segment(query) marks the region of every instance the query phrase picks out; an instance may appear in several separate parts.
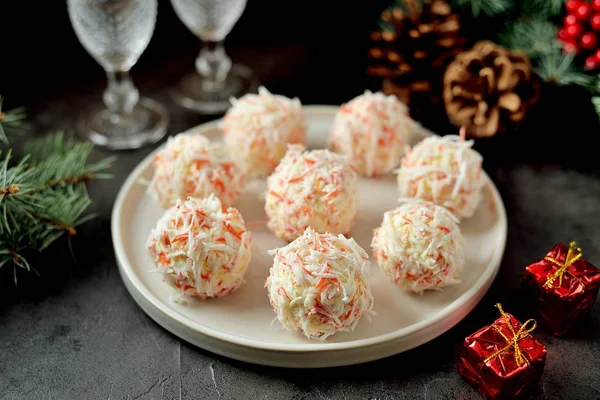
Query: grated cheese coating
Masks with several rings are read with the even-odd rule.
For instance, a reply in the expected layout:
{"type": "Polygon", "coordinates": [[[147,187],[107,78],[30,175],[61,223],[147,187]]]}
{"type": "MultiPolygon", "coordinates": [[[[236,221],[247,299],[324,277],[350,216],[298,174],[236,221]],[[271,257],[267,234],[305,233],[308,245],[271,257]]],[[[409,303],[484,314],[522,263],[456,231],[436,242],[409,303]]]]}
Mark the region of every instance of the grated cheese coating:
{"type": "Polygon", "coordinates": [[[367,91],[362,95],[358,96],[346,104],[342,105],[336,116],[331,130],[329,147],[335,152],[343,154],[355,164],[362,176],[374,176],[387,174],[397,168],[404,152],[405,145],[413,131],[415,124],[409,115],[408,108],[393,95],[386,96],[380,92],[374,93],[367,91]]]}
{"type": "Polygon", "coordinates": [[[248,94],[238,99],[232,99],[232,106],[224,116],[221,127],[224,133],[225,141],[230,154],[234,155],[237,164],[250,177],[266,177],[273,171],[286,152],[288,143],[305,144],[305,134],[304,117],[301,103],[298,98],[291,99],[278,95],[273,95],[265,87],[260,87],[257,94],[248,94]]]}
{"type": "Polygon", "coordinates": [[[442,137],[436,136],[431,136],[423,140],[407,152],[397,172],[397,180],[401,197],[421,198],[446,208],[459,218],[467,218],[472,216],[481,200],[481,191],[484,185],[485,181],[482,171],[482,156],[472,149],[473,141],[466,141],[457,136],[451,135],[442,137]]]}
{"type": "Polygon", "coordinates": [[[459,283],[458,279],[463,269],[465,261],[464,252],[464,240],[459,228],[457,219],[446,209],[433,203],[415,199],[405,199],[401,205],[395,209],[384,213],[383,222],[374,232],[372,243],[374,256],[381,270],[395,283],[403,289],[421,293],[426,290],[439,288],[459,283]]]}
{"type": "Polygon", "coordinates": [[[308,151],[301,145],[289,145],[288,151],[272,175],[268,178],[265,199],[265,209],[269,228],[280,238],[289,242],[302,235],[306,228],[310,227],[319,233],[350,234],[358,209],[358,175],[351,165],[346,162],[344,157],[323,149],[308,151]]]}
{"type": "Polygon", "coordinates": [[[268,292],[270,302],[279,320],[287,330],[302,331],[307,338],[324,340],[339,331],[353,331],[364,314],[370,319],[373,309],[374,300],[371,293],[368,255],[352,238],[348,239],[341,235],[336,236],[328,233],[320,234],[308,227],[304,234],[286,246],[268,252],[275,257],[265,284],[268,292]]]}
{"type": "Polygon", "coordinates": [[[172,206],[179,200],[184,200],[189,197],[204,198],[213,193],[226,205],[233,205],[243,189],[245,182],[245,176],[235,164],[222,144],[213,142],[203,135],[180,135],[170,137],[165,148],[154,156],[154,176],[148,188],[150,195],[165,208],[172,206]]]}
{"type": "Polygon", "coordinates": [[[164,281],[184,294],[204,298],[223,296],[237,289],[244,281],[244,276],[251,258],[251,234],[246,229],[244,221],[238,210],[232,207],[224,208],[217,197],[211,195],[204,199],[189,198],[185,201],[178,200],[176,205],[166,210],[147,240],[147,248],[154,262],[162,274],[164,281]]]}

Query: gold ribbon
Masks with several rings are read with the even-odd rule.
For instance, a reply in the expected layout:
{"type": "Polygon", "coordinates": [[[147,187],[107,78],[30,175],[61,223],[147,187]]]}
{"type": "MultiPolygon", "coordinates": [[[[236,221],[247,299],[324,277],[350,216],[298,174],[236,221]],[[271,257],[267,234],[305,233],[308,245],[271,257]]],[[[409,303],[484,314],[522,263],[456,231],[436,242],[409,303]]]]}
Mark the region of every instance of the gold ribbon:
{"type": "Polygon", "coordinates": [[[548,287],[553,289],[561,287],[563,282],[563,277],[565,273],[569,274],[573,278],[577,280],[582,286],[585,286],[582,281],[567,270],[573,263],[582,258],[582,249],[576,246],[576,242],[572,241],[569,246],[569,249],[566,257],[564,263],[562,263],[551,257],[545,257],[544,259],[554,264],[560,268],[549,276],[543,286],[548,287]],[[554,281],[558,279],[558,286],[554,286],[554,281]]]}
{"type": "Polygon", "coordinates": [[[526,362],[529,366],[529,362],[523,353],[518,343],[522,339],[526,337],[538,326],[534,319],[529,319],[521,326],[519,330],[515,332],[509,318],[503,310],[501,304],[497,302],[496,306],[505,320],[508,327],[512,334],[512,338],[508,338],[503,332],[494,325],[491,326],[503,337],[507,344],[506,346],[487,357],[484,361],[485,364],[502,353],[509,350],[512,346],[514,350],[514,356],[517,366],[521,366],[526,362]]]}

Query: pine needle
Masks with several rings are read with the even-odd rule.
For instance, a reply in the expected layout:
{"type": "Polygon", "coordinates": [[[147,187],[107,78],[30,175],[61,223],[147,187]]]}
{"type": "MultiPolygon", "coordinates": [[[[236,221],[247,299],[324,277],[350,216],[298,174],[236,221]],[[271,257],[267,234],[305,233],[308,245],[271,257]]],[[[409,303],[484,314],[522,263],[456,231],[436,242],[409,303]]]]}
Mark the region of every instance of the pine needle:
{"type": "Polygon", "coordinates": [[[594,78],[592,83],[588,88],[592,93],[592,94],[596,96],[600,96],[600,74],[599,74],[594,78]]]}
{"type": "Polygon", "coordinates": [[[25,110],[24,108],[18,108],[4,112],[2,112],[3,97],[0,95],[0,144],[4,145],[8,145],[8,135],[16,135],[22,132],[26,127],[26,125],[24,121],[26,117],[25,110]]]}
{"type": "Polygon", "coordinates": [[[42,251],[63,235],[72,236],[77,233],[76,227],[92,217],[84,213],[91,203],[86,187],[87,181],[108,177],[98,172],[110,167],[115,158],[108,158],[89,165],[88,161],[93,145],[78,142],[61,132],[29,143],[24,147],[29,154],[22,158],[20,162],[11,166],[11,152],[0,156],[0,211],[2,215],[0,226],[0,266],[13,265],[15,280],[17,268],[34,271],[23,254],[42,251]]]}
{"type": "Polygon", "coordinates": [[[468,11],[474,18],[478,18],[483,14],[489,17],[496,16],[505,13],[513,8],[515,4],[515,0],[454,0],[454,3],[459,7],[468,11]]]}
{"type": "Polygon", "coordinates": [[[519,20],[509,25],[505,32],[499,35],[499,42],[504,46],[513,50],[518,50],[523,52],[533,59],[549,53],[560,51],[562,45],[557,39],[557,29],[555,25],[549,21],[536,19],[534,20],[519,20]]]}
{"type": "MultiPolygon", "coordinates": [[[[30,155],[31,159],[30,162],[34,164],[47,159],[52,155],[62,155],[66,152],[70,151],[76,144],[76,143],[72,135],[68,135],[63,131],[59,131],[42,138],[25,143],[24,152],[30,155]]],[[[88,146],[92,146],[89,143],[88,146]]]]}
{"type": "Polygon", "coordinates": [[[521,16],[525,17],[529,17],[539,19],[546,19],[554,17],[559,15],[562,11],[564,3],[564,0],[521,0],[520,3],[521,4],[520,11],[521,16]]]}
{"type": "Polygon", "coordinates": [[[569,54],[564,54],[559,51],[550,53],[540,56],[539,62],[535,68],[536,73],[545,81],[559,85],[567,85],[574,84],[584,86],[588,86],[592,83],[593,78],[578,68],[574,64],[574,56],[569,54]]]}
{"type": "Polygon", "coordinates": [[[600,116],[600,96],[596,96],[592,97],[592,102],[598,115],[600,116]]]}
{"type": "Polygon", "coordinates": [[[425,4],[425,0],[397,0],[392,3],[393,4],[383,12],[381,17],[378,22],[378,27],[380,31],[396,32],[396,26],[390,20],[395,10],[399,9],[406,15],[411,18],[418,17],[421,13],[423,9],[425,4]]]}
{"type": "Polygon", "coordinates": [[[592,99],[591,99],[596,111],[600,118],[600,75],[598,75],[595,79],[595,80],[594,84],[589,87],[591,88],[589,88],[592,93],[592,99]]]}

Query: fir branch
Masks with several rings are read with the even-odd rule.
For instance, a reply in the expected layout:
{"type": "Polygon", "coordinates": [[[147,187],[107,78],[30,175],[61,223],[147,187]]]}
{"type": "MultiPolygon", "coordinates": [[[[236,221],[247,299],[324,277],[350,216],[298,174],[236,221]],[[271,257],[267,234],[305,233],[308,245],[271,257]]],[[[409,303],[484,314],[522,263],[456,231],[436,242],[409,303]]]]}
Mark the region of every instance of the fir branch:
{"type": "Polygon", "coordinates": [[[496,16],[507,12],[514,8],[515,4],[515,0],[453,0],[454,5],[470,13],[474,18],[478,18],[483,14],[489,17],[496,16]]]}
{"type": "Polygon", "coordinates": [[[600,96],[600,74],[598,74],[594,79],[593,77],[593,81],[588,87],[593,96],[600,96]]]}
{"type": "Polygon", "coordinates": [[[592,97],[592,102],[598,115],[600,116],[600,96],[596,96],[592,97]]]}
{"type": "Polygon", "coordinates": [[[499,34],[499,42],[504,46],[513,50],[518,50],[523,52],[533,59],[540,57],[545,54],[554,53],[561,50],[562,46],[557,39],[557,27],[550,22],[542,19],[535,19],[533,20],[519,20],[509,25],[505,32],[499,34]]]}
{"type": "Polygon", "coordinates": [[[600,94],[600,74],[598,74],[594,79],[594,83],[590,88],[594,93],[599,94],[600,94]]]}
{"type": "Polygon", "coordinates": [[[29,143],[25,147],[30,153],[15,165],[10,166],[11,153],[7,153],[0,162],[0,266],[13,266],[15,280],[17,267],[29,271],[33,270],[25,256],[32,251],[42,251],[59,238],[65,235],[72,236],[77,233],[76,227],[92,217],[84,213],[91,203],[86,187],[87,181],[109,177],[99,172],[112,165],[114,158],[107,158],[95,163],[87,163],[93,146],[88,143],[80,143],[60,132],[29,143]]]}
{"type": "Polygon", "coordinates": [[[598,115],[600,116],[600,75],[598,75],[595,79],[595,81],[593,85],[589,88],[592,93],[592,102],[598,115]]]}
{"type": "MultiPolygon", "coordinates": [[[[39,216],[41,215],[28,214],[36,223],[40,223],[53,226],[55,228],[59,231],[63,231],[70,236],[76,236],[76,231],[74,226],[49,217],[39,216]]],[[[51,243],[47,243],[48,246],[51,243]]]]}
{"type": "Polygon", "coordinates": [[[564,54],[558,50],[541,56],[535,68],[536,73],[547,82],[559,85],[568,85],[572,84],[584,86],[589,86],[593,78],[575,66],[574,62],[574,56],[570,54],[564,54]]]}
{"type": "Polygon", "coordinates": [[[0,94],[0,144],[4,145],[8,144],[8,139],[7,134],[19,134],[25,129],[26,125],[24,121],[26,117],[25,110],[24,108],[18,108],[4,112],[2,112],[3,97],[0,94]]]}
{"type": "Polygon", "coordinates": [[[92,143],[84,142],[78,142],[63,132],[58,132],[44,138],[26,143],[24,150],[29,156],[29,165],[34,166],[44,165],[48,168],[36,168],[37,173],[33,181],[39,184],[26,189],[26,193],[38,192],[58,187],[87,182],[94,179],[111,177],[97,173],[107,168],[114,162],[115,157],[109,157],[92,164],[86,164],[93,147],[92,143]]]}
{"type": "MultiPolygon", "coordinates": [[[[77,144],[72,135],[68,135],[63,131],[58,131],[53,134],[45,136],[45,137],[27,142],[24,147],[24,152],[29,155],[31,159],[30,163],[37,163],[46,160],[51,156],[62,155],[72,150],[77,144]]],[[[91,143],[86,145],[91,147],[91,143]]]]}
{"type": "Polygon", "coordinates": [[[523,18],[546,19],[558,16],[562,11],[564,3],[564,0],[521,0],[520,14],[523,18]]]}

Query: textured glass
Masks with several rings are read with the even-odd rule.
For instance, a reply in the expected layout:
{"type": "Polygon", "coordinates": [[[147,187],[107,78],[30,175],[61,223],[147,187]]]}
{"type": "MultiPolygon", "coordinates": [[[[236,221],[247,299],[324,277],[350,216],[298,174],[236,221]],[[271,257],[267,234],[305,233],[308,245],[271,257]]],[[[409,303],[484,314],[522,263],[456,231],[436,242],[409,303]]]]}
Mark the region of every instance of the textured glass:
{"type": "Polygon", "coordinates": [[[204,43],[195,63],[196,73],[183,77],[172,92],[175,100],[184,107],[197,111],[210,113],[223,112],[230,106],[229,99],[233,97],[239,97],[256,89],[257,82],[252,72],[249,68],[239,65],[234,65],[226,53],[222,42],[241,16],[246,6],[246,0],[171,0],[175,12],[186,27],[204,43]]]}
{"type": "Polygon", "coordinates": [[[68,0],[70,18],[78,39],[88,52],[107,70],[129,70],[136,62],[147,46],[152,36],[157,14],[156,1],[148,0],[68,0]]]}
{"type": "Polygon", "coordinates": [[[188,29],[204,41],[218,41],[223,40],[233,27],[245,9],[246,4],[246,0],[172,0],[173,6],[178,16],[188,29]]]}
{"type": "Polygon", "coordinates": [[[168,122],[168,114],[163,106],[148,98],[140,98],[139,93],[129,76],[129,72],[146,48],[153,34],[157,15],[157,0],[67,0],[70,19],[76,35],[82,45],[107,73],[108,85],[103,94],[104,107],[97,108],[78,120],[77,130],[98,145],[114,149],[131,149],[155,142],[165,135],[168,122]]]}

